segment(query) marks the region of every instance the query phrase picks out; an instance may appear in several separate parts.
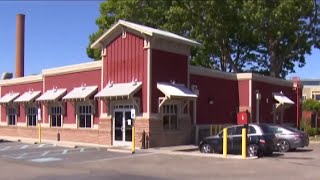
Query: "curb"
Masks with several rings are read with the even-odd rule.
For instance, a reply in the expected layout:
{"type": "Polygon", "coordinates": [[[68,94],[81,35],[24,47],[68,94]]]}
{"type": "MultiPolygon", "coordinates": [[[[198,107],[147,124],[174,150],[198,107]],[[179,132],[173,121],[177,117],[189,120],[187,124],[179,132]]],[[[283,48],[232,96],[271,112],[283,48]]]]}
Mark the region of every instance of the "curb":
{"type": "Polygon", "coordinates": [[[254,156],[256,157],[250,157],[242,158],[242,156],[240,155],[227,155],[227,157],[226,158],[221,154],[222,155],[218,154],[211,154],[195,153],[182,152],[166,151],[160,151],[158,152],[162,154],[175,155],[180,155],[189,156],[206,157],[210,157],[222,159],[233,159],[245,160],[249,160],[258,159],[258,157],[254,156]]]}
{"type": "Polygon", "coordinates": [[[310,144],[320,144],[320,141],[309,141],[310,144]]]}
{"type": "Polygon", "coordinates": [[[128,153],[132,154],[132,151],[130,150],[124,149],[120,149],[110,148],[108,149],[107,147],[107,151],[111,152],[124,153],[128,153]]]}

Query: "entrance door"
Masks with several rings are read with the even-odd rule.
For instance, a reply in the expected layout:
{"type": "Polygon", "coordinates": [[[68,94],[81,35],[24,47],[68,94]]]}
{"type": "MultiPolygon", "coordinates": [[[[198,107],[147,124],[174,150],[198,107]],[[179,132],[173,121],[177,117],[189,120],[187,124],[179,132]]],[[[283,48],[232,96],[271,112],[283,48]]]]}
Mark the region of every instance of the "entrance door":
{"type": "Polygon", "coordinates": [[[113,140],[113,145],[118,146],[130,146],[132,143],[132,123],[133,123],[131,119],[131,111],[129,110],[118,110],[114,112],[113,125],[113,130],[114,136],[113,140]]]}

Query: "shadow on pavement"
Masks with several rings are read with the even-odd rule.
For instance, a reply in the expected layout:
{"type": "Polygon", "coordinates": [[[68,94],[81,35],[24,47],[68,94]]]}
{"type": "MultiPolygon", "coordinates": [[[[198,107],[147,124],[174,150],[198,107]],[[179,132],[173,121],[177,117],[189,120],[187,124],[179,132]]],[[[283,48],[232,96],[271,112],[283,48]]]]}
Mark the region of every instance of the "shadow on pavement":
{"type": "Polygon", "coordinates": [[[6,143],[11,142],[13,141],[3,140],[5,139],[0,139],[0,143],[6,143]]]}
{"type": "Polygon", "coordinates": [[[287,153],[301,152],[310,152],[314,150],[312,149],[295,149],[297,150],[292,150],[287,153]]]}

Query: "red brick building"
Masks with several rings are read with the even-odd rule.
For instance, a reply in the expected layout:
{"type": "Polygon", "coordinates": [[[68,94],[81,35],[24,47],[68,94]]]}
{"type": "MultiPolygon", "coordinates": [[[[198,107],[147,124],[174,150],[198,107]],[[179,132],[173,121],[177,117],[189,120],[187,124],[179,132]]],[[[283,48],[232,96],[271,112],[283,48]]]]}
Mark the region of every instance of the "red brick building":
{"type": "Polygon", "coordinates": [[[199,130],[209,127],[214,124],[237,124],[237,112],[248,111],[250,115],[249,122],[292,123],[296,122],[295,92],[292,88],[293,84],[289,81],[247,73],[238,74],[221,72],[189,65],[190,47],[201,45],[198,42],[164,31],[120,20],[101,36],[91,47],[101,50],[101,61],[43,70],[40,75],[23,77],[0,81],[0,120],[0,135],[38,138],[38,132],[37,127],[39,118],[43,128],[42,135],[44,139],[56,139],[59,132],[60,140],[92,143],[106,145],[130,145],[132,141],[132,128],[131,111],[134,110],[136,115],[134,121],[136,129],[135,134],[137,147],[141,147],[143,130],[149,138],[149,145],[153,147],[193,143],[198,138],[199,130]],[[258,93],[260,100],[255,100],[258,93]]]}

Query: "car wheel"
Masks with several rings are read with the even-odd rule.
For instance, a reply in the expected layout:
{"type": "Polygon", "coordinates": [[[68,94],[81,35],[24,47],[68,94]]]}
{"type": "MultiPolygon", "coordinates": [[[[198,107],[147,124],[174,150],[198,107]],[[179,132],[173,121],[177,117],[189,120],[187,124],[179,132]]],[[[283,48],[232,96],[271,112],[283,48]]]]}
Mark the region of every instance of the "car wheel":
{"type": "Polygon", "coordinates": [[[290,145],[288,141],[284,140],[280,140],[278,143],[278,148],[280,152],[288,152],[290,149],[290,145]]]}
{"type": "Polygon", "coordinates": [[[201,147],[201,152],[204,153],[213,153],[213,151],[211,145],[207,144],[203,144],[201,147]]]}
{"type": "Polygon", "coordinates": [[[255,144],[250,144],[247,149],[247,154],[249,157],[258,156],[258,151],[259,149],[257,145],[255,144]]]}

